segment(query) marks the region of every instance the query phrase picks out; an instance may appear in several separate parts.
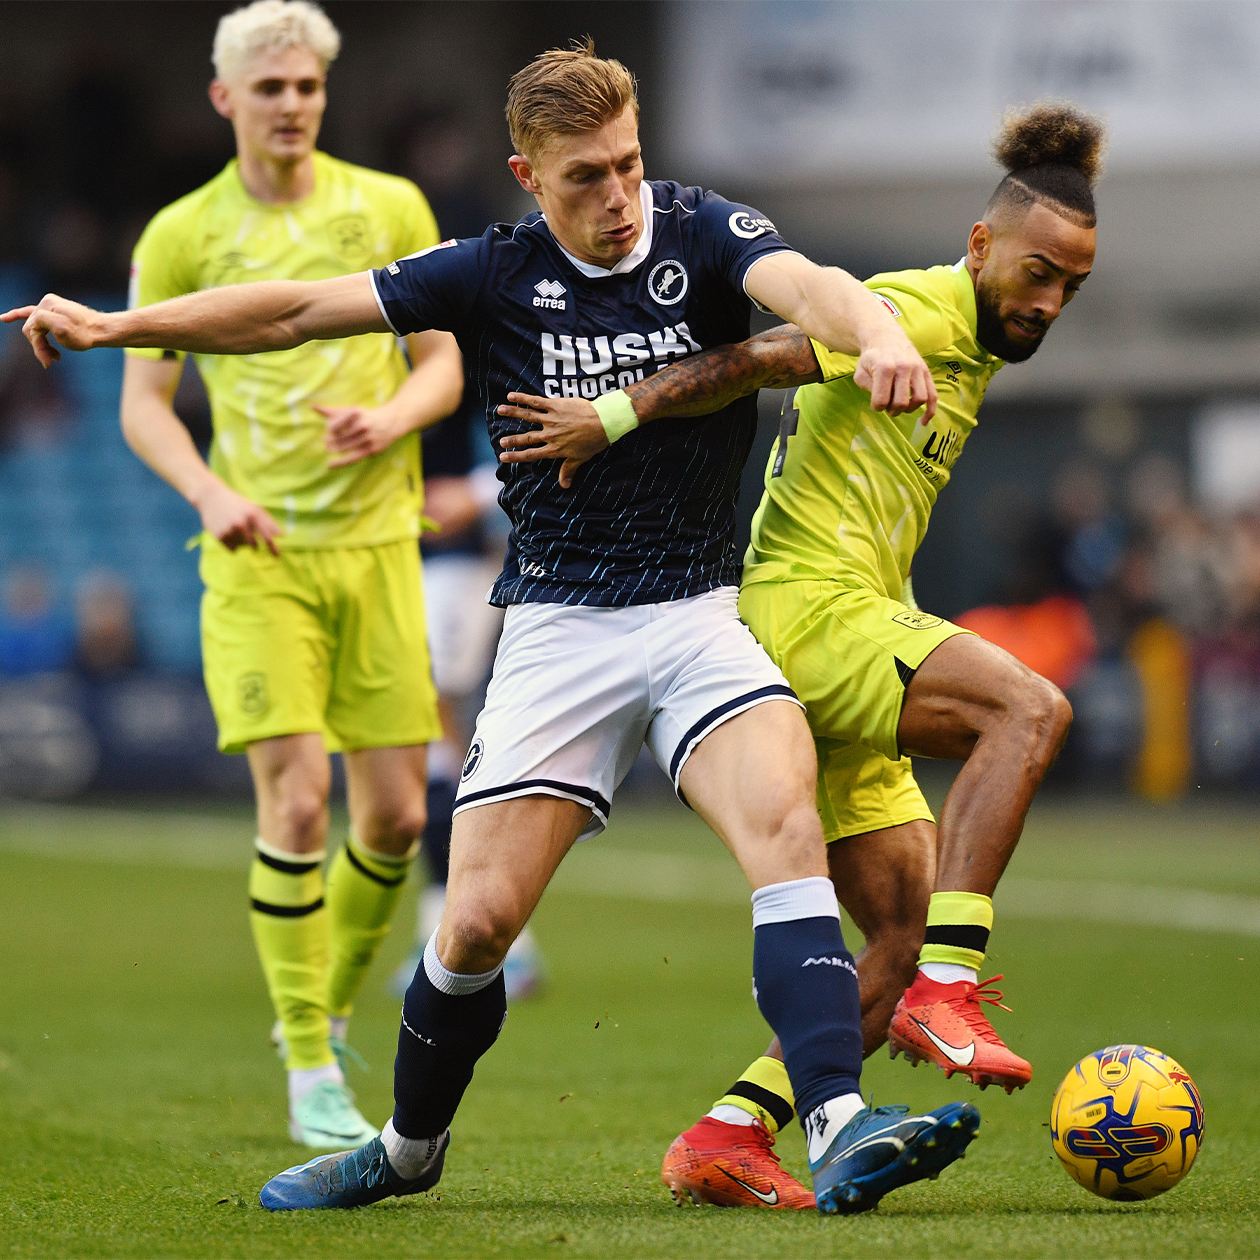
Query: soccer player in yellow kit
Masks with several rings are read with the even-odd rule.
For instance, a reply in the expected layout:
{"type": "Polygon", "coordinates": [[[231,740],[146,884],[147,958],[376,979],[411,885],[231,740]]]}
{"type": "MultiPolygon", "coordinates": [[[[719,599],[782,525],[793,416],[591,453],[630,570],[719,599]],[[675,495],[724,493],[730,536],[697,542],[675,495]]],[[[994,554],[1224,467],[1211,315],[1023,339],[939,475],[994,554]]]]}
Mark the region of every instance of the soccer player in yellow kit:
{"type": "MultiPolygon", "coordinates": [[[[278,1021],[275,1039],[287,1058],[291,1135],[317,1148],[362,1143],[377,1133],[354,1106],[338,1061],[354,994],[385,932],[424,824],[425,744],[441,736],[429,666],[417,546],[422,494],[417,430],[455,409],[461,387],[458,349],[445,333],[408,338],[412,369],[391,334],[360,336],[249,356],[197,355],[213,410],[214,442],[207,467],[170,406],[184,366],[181,351],[127,350],[121,412],[126,439],[139,456],[186,497],[201,514],[202,638],[205,676],[224,751],[247,753],[258,805],[258,835],[249,886],[253,932],[278,1021]],[[330,773],[327,749],[344,751],[352,828],[324,878],[330,773]]],[[[314,149],[325,104],[325,74],[340,45],[337,32],[323,12],[303,0],[260,0],[221,19],[215,41],[211,102],[234,127],[239,155],[214,179],[157,214],[134,251],[131,304],[138,307],[206,288],[262,279],[321,279],[358,272],[439,243],[436,225],[425,199],[411,182],[340,162],[314,149]]]]}
{"type": "MultiPolygon", "coordinates": [[[[1000,649],[914,605],[910,564],[925,534],[932,507],[973,428],[988,383],[1004,363],[1027,360],[1092,268],[1096,236],[1093,192],[1102,142],[1102,126],[1069,107],[1042,107],[1008,118],[994,151],[1008,171],[970,235],[966,256],[954,266],[880,274],[867,281],[902,325],[931,368],[940,401],[936,415],[875,413],[853,379],[855,363],[786,326],[737,345],[707,351],[592,404],[515,395],[503,413],[540,422],[537,431],[503,439],[506,460],[561,458],[561,477],[570,481],[585,458],[636,425],[659,417],[706,414],[757,388],[799,386],[772,451],[743,576],[739,612],[805,703],[819,758],[818,798],[837,895],[867,939],[859,960],[865,1053],[889,1040],[891,1050],[1011,1091],[1031,1079],[1031,1066],[1005,1046],[979,1006],[1002,996],[977,981],[993,919],[991,896],[1019,837],[1032,796],[1066,736],[1072,711],[1059,690],[1000,649]],[[965,760],[936,825],[912,773],[909,754],[965,760]]],[[[674,1141],[661,1173],[677,1199],[793,1208],[812,1206],[812,1196],[780,1168],[770,1149],[773,1134],[794,1115],[794,1098],[774,1043],[702,1120],[674,1141]]]]}

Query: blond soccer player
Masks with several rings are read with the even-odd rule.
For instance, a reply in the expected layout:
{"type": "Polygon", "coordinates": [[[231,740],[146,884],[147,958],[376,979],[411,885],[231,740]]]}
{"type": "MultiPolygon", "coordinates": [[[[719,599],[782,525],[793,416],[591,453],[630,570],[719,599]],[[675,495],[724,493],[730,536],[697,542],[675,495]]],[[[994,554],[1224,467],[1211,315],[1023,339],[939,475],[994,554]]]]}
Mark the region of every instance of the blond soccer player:
{"type": "MultiPolygon", "coordinates": [[[[441,736],[427,653],[418,551],[421,480],[417,431],[455,409],[461,388],[458,350],[446,333],[423,333],[407,338],[411,370],[396,338],[384,332],[247,356],[195,355],[213,405],[214,441],[207,466],[171,407],[186,356],[171,349],[128,350],[120,413],[131,449],[188,500],[201,515],[202,637],[205,676],[223,750],[248,756],[257,802],[258,838],[249,883],[253,932],[278,1022],[275,1039],[287,1061],[290,1131],[296,1141],[317,1148],[360,1143],[378,1132],[356,1110],[338,1061],[354,994],[385,932],[425,819],[425,744],[441,736]],[[324,878],[331,749],[345,753],[351,831],[324,878]]],[[[437,244],[437,227],[422,194],[410,182],[335,160],[315,148],[325,104],[325,73],[339,50],[339,34],[321,10],[303,0],[259,0],[222,18],[214,42],[211,102],[236,133],[237,157],[213,180],[161,211],[146,228],[133,256],[132,307],[196,291],[262,279],[320,280],[367,269],[437,244]]]]}

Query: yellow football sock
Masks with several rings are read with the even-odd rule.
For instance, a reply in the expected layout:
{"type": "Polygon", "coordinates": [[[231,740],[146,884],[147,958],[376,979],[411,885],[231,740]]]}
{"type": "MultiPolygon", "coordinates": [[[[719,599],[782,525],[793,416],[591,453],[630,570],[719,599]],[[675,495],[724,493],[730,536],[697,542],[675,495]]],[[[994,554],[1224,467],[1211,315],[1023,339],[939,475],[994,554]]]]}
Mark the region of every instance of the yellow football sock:
{"type": "Polygon", "coordinates": [[[992,900],[984,895],[958,891],[932,893],[930,898],[925,939],[918,963],[942,963],[958,965],[978,971],[983,964],[989,935],[993,922],[992,900]]]}
{"type": "Polygon", "coordinates": [[[715,1102],[713,1106],[732,1105],[760,1119],[772,1134],[789,1124],[795,1113],[794,1093],[783,1061],[763,1055],[753,1062],[726,1094],[715,1102]]]}
{"type": "Polygon", "coordinates": [[[367,969],[389,931],[391,918],[418,846],[418,841],[405,855],[389,856],[367,849],[351,834],[331,864],[327,889],[332,961],[328,977],[327,1000],[329,1013],[336,1018],[351,1014],[353,1001],[367,969]]]}
{"type": "Polygon", "coordinates": [[[288,1046],[287,1066],[291,1069],[312,1069],[336,1062],[329,1044],[326,998],[329,955],[328,913],[325,908],[322,868],[323,852],[298,855],[279,850],[256,839],[257,853],[250,872],[251,924],[268,989],[288,1046]]]}

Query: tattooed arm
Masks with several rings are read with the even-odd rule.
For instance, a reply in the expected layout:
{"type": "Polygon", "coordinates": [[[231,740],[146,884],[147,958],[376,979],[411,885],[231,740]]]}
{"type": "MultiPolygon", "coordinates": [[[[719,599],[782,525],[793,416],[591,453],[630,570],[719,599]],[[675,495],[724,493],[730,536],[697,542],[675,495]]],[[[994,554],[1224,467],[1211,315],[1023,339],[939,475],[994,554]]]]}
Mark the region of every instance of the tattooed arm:
{"type": "MultiPolygon", "coordinates": [[[[624,389],[640,425],[665,417],[689,417],[710,414],[761,388],[786,388],[823,379],[810,339],[794,325],[784,325],[737,344],[715,347],[659,371],[624,389]]],[[[552,399],[510,392],[508,405],[498,406],[498,415],[534,423],[538,427],[501,439],[501,462],[510,463],[561,459],[560,481],[567,489],[577,468],[609,445],[607,433],[593,403],[581,398],[552,399]]]]}

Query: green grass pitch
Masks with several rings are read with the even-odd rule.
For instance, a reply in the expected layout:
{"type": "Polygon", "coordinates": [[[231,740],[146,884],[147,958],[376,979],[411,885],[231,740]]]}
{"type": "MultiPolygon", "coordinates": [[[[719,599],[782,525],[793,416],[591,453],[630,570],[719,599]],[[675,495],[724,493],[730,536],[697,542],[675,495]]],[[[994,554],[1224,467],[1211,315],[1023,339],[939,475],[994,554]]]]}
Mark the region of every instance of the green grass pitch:
{"type": "MultiPolygon", "coordinates": [[[[348,1213],[267,1214],[256,1198],[266,1177],[304,1157],[286,1138],[283,1075],[266,1042],[271,1019],[247,926],[243,877],[252,830],[247,814],[16,806],[0,809],[0,1135],[0,1254],[19,1256],[814,1256],[1256,1256],[1260,1221],[1260,834],[1254,811],[1039,804],[1000,897],[991,958],[1015,1014],[995,1013],[1000,1030],[1036,1065],[1033,1085],[1011,1098],[875,1055],[864,1081],[876,1100],[930,1107],[958,1097],[978,1102],[985,1122],[968,1158],[940,1177],[891,1196],[864,1218],[673,1207],[658,1179],[660,1157],[674,1134],[694,1121],[768,1039],[749,992],[751,934],[746,892],[717,842],[683,809],[619,809],[608,835],[573,854],[534,920],[551,972],[545,995],[513,1009],[498,1045],[481,1064],[457,1124],[440,1192],[348,1213]],[[1178,1058],[1198,1081],[1206,1108],[1206,1146],[1189,1178],[1168,1195],[1144,1205],[1107,1204],[1073,1185],[1053,1158],[1045,1125],[1053,1089],[1077,1057],[1115,1041],[1149,1042],[1178,1058]]],[[[351,1037],[373,1068],[352,1078],[365,1113],[381,1123],[388,1114],[397,1007],[383,981],[408,944],[410,902],[361,999],[351,1037]]],[[[786,1165],[803,1174],[803,1140],[795,1128],[779,1141],[786,1165]]]]}

